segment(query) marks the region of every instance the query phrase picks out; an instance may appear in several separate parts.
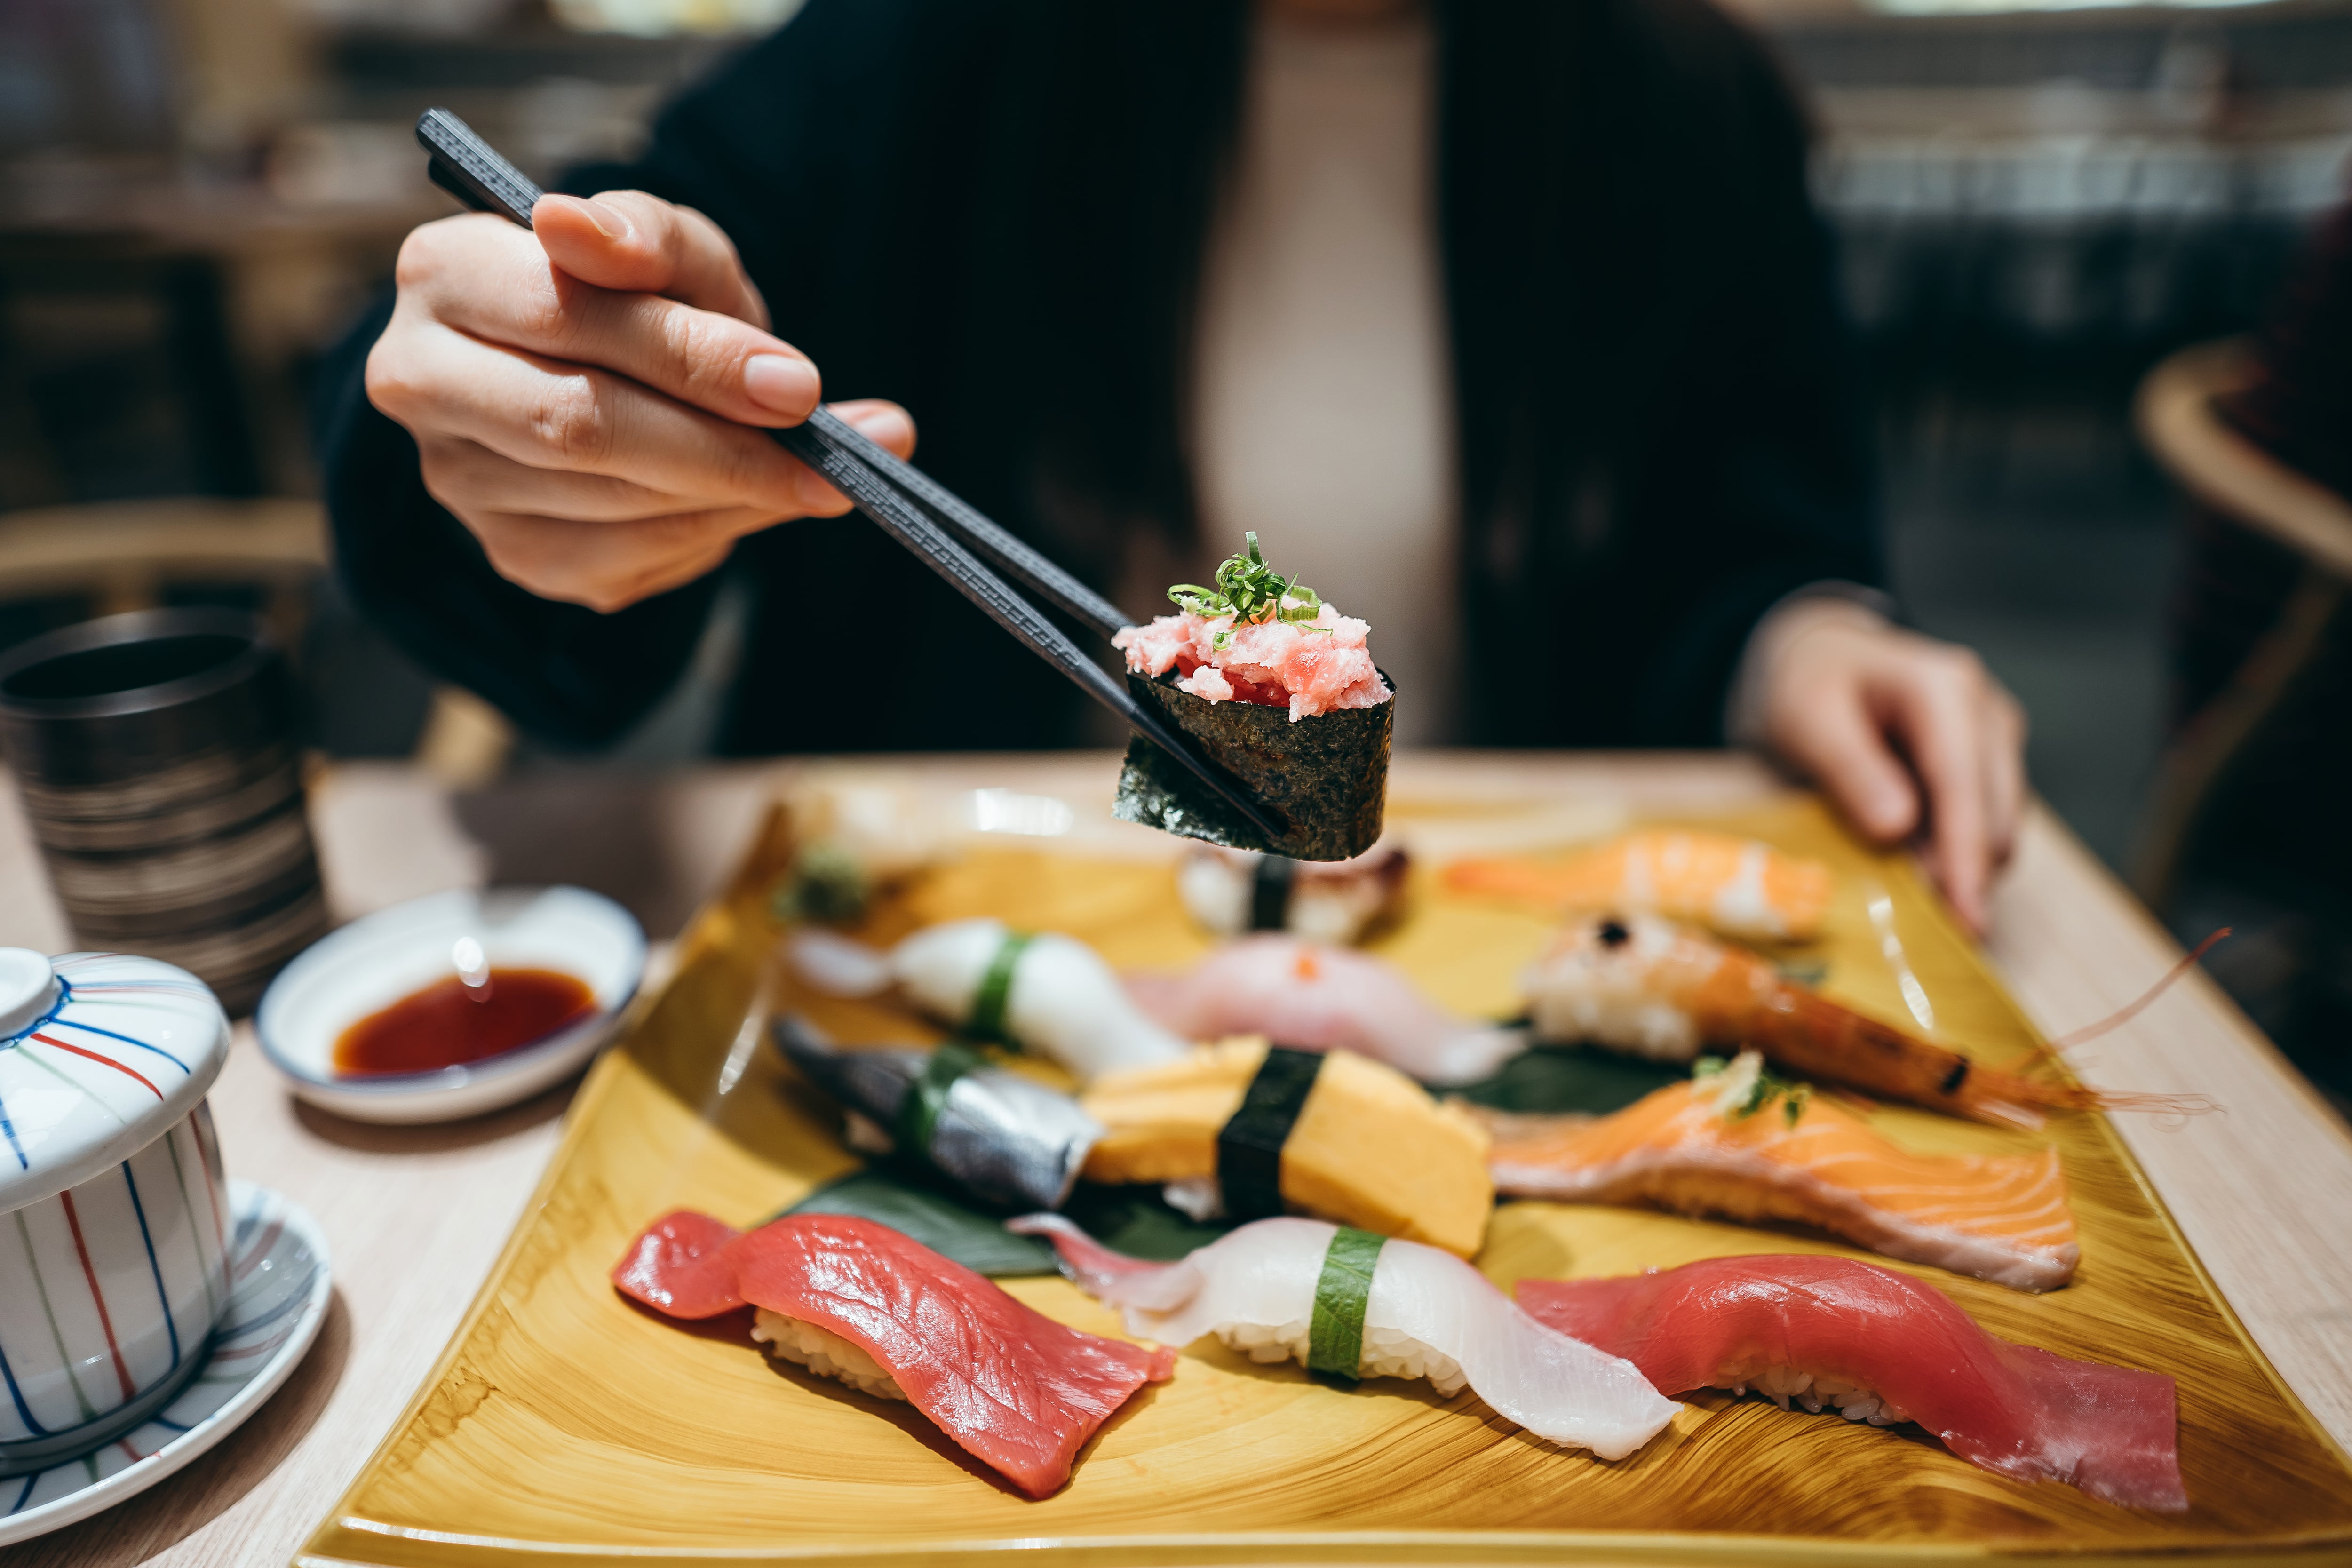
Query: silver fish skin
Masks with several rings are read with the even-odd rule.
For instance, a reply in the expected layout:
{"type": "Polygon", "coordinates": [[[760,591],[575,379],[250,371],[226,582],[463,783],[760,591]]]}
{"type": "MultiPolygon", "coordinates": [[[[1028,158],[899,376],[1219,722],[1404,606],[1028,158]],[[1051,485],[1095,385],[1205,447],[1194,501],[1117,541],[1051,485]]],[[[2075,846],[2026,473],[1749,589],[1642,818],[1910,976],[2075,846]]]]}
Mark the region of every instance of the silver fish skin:
{"type": "MultiPolygon", "coordinates": [[[[999,1206],[1057,1208],[1068,1198],[1088,1153],[1105,1130],[1074,1099],[1013,1072],[982,1065],[952,1082],[934,1123],[929,1149],[915,1152],[983,1200],[999,1206]]],[[[929,1066],[934,1051],[916,1046],[839,1047],[806,1018],[788,1014],[774,1020],[772,1035],[782,1054],[821,1089],[895,1136],[908,1097],[929,1066]]]]}

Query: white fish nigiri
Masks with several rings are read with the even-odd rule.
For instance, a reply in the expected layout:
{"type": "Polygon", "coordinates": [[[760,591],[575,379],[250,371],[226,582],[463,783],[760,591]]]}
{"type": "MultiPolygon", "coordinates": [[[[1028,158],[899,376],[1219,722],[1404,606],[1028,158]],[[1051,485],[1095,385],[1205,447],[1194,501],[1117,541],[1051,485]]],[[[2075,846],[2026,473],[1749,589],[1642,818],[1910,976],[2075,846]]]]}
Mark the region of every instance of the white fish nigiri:
{"type": "Polygon", "coordinates": [[[895,987],[917,1009],[950,1027],[1002,1036],[1059,1062],[1085,1081],[1114,1070],[1161,1065],[1185,1057],[1189,1044],[1139,1012],[1100,956],[1086,944],[1057,932],[1017,933],[997,920],[982,918],[945,922],[917,931],[886,952],[815,928],[801,929],[789,942],[794,967],[808,984],[833,995],[866,997],[895,987]]]}
{"type": "MultiPolygon", "coordinates": [[[[1360,1376],[1426,1377],[1443,1395],[1467,1385],[1499,1414],[1541,1437],[1612,1460],[1634,1452],[1664,1428],[1676,1409],[1632,1363],[1536,1322],[1467,1263],[1434,1247],[1391,1238],[1381,1246],[1362,1308],[1360,1376]]],[[[1050,1237],[1068,1273],[1092,1296],[1124,1310],[1128,1331],[1180,1348],[1210,1332],[1257,1362],[1307,1361],[1319,1284],[1338,1226],[1305,1218],[1271,1218],[1249,1224],[1171,1264],[1152,1264],[1110,1251],[1059,1215],[1034,1215],[1008,1222],[1019,1233],[1050,1237]]]]}
{"type": "Polygon", "coordinates": [[[1528,1046],[1523,1031],[1489,1026],[1453,1016],[1422,994],[1403,974],[1375,957],[1272,932],[1230,942],[1182,974],[1129,974],[1126,989],[1144,1012],[1178,1035],[1202,1040],[1260,1034],[1284,1046],[1308,1050],[1348,1049],[1398,1068],[1427,1084],[1455,1085],[1484,1080],[1528,1046]]]}

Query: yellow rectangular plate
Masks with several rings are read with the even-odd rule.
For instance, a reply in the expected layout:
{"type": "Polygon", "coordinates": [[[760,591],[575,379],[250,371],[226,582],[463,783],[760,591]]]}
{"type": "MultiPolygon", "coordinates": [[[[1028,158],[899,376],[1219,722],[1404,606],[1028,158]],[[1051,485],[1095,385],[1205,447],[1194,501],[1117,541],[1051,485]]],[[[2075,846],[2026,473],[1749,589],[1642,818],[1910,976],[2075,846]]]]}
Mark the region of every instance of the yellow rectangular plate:
{"type": "MultiPolygon", "coordinates": [[[[732,1321],[698,1333],[625,1303],[606,1279],[625,1245],[649,1220],[681,1205],[748,1224],[852,1167],[829,1107],[788,1074],[764,1039],[764,1016],[793,994],[766,906],[793,848],[780,811],[725,896],[689,930],[677,976],[591,1075],[543,1185],[438,1367],[300,1560],[465,1568],[574,1562],[901,1563],[1013,1547],[1053,1564],[1286,1563],[1914,1563],[1996,1553],[2084,1558],[2200,1551],[2340,1560],[2352,1541],[2352,1470],[2254,1352],[2103,1119],[2066,1116],[2030,1136],[1891,1108],[1874,1114],[1887,1134],[1921,1151],[1997,1151],[2053,1138],[2062,1148],[2080,1221],[2083,1259],[2075,1283],[2044,1298],[1919,1268],[1997,1334],[2067,1355],[2163,1371],[2179,1380],[2180,1456],[2192,1510],[2167,1518],[2112,1508],[2060,1483],[2018,1484],[1970,1467],[1913,1429],[1875,1429],[1713,1394],[1689,1401],[1668,1431],[1631,1459],[1609,1464],[1537,1442],[1466,1393],[1451,1400],[1391,1379],[1346,1388],[1247,1363],[1206,1340],[1104,1427],[1058,1496],[1023,1500],[913,1411],[769,1364],[732,1321]]],[[[1841,891],[1819,956],[1832,994],[1893,1019],[1906,1016],[1864,901],[1884,889],[1943,1037],[1995,1061],[2029,1050],[2034,1033],[1902,860],[1864,852],[1810,802],[1779,803],[1722,822],[1837,866],[1841,891]]],[[[981,849],[919,877],[875,917],[872,938],[977,912],[1081,935],[1119,967],[1178,966],[1206,949],[1178,907],[1169,863],[981,849]]],[[[1801,1229],[1752,1229],[1633,1210],[1512,1203],[1498,1210],[1480,1265],[1494,1280],[1620,1273],[1724,1253],[1845,1250],[1801,1229]]],[[[1423,868],[1410,918],[1378,946],[1444,1003],[1501,1016],[1516,1009],[1515,976],[1548,935],[1542,920],[1445,896],[1423,868]]],[[[1013,1294],[1076,1327],[1118,1334],[1116,1319],[1058,1279],[1008,1280],[1013,1294]]],[[[907,1035],[903,1018],[838,1004],[819,1014],[853,1038],[907,1035]]],[[[1406,820],[1444,808],[1399,803],[1406,820]]]]}

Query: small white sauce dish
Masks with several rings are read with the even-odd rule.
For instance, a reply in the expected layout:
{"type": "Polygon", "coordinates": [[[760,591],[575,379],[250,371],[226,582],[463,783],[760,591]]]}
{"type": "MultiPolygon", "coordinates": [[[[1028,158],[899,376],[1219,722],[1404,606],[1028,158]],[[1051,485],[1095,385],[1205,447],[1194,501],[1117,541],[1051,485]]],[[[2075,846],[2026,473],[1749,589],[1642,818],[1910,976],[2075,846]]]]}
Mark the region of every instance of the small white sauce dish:
{"type": "Polygon", "coordinates": [[[268,1059],[289,1079],[297,1098],[339,1115],[373,1123],[409,1124],[457,1120],[515,1104],[574,1073],[605,1044],[642,979],[648,951],[643,931],[627,910],[604,896],[574,887],[453,891],[417,899],[362,918],[334,931],[295,958],[272,982],[255,1016],[256,1035],[268,1059]],[[466,1064],[412,1073],[352,1075],[337,1072],[332,1060],[336,1040],[352,1026],[433,984],[478,967],[547,969],[575,975],[593,995],[593,1011],[546,1037],[466,1064]]]}

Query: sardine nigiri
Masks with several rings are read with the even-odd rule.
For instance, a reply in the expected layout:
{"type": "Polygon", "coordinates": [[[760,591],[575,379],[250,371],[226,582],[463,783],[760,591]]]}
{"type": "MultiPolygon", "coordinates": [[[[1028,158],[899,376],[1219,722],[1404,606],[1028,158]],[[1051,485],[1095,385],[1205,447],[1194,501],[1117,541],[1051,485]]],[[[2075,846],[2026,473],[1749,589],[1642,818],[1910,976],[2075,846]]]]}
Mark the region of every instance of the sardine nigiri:
{"type": "Polygon", "coordinates": [[[2054,1146],[2015,1156],[1928,1157],[1900,1149],[1846,1110],[1814,1095],[1762,1100],[1759,1058],[1751,1051],[1714,1078],[1667,1086],[1614,1114],[1598,1119],[1492,1118],[1497,1132],[1488,1159],[1497,1190],[1509,1195],[1577,1202],[1650,1202],[1683,1212],[1812,1224],[1889,1257],[1935,1265],[2026,1290],[2053,1289],[2070,1279],[2080,1256],[2063,1171],[2054,1146]]]}
{"type": "Polygon", "coordinates": [[[712,1318],[750,1303],[761,1310],[753,1334],[777,1354],[881,1396],[908,1399],[961,1447],[1033,1499],[1049,1496],[1066,1483],[1079,1448],[1139,1387],[1171,1375],[1175,1353],[1073,1331],[1018,1301],[988,1280],[885,1226],[847,1215],[793,1214],[744,1234],[698,1212],[677,1211],[656,1222],[635,1242],[611,1277],[621,1292],[674,1319],[712,1318]]]}
{"type": "Polygon", "coordinates": [[[1229,942],[1181,974],[1132,973],[1125,977],[1127,991],[1143,1011],[1171,1032],[1198,1041],[1258,1034],[1297,1049],[1344,1048],[1392,1066],[1428,1084],[1458,1085],[1485,1079],[1528,1047],[1525,1032],[1484,1025],[1449,1014],[1417,990],[1402,973],[1378,957],[1272,932],[1229,942]]]}
{"type": "MultiPolygon", "coordinates": [[[[1380,1245],[1367,1291],[1359,1302],[1360,1351],[1348,1375],[1426,1377],[1444,1395],[1468,1385],[1494,1410],[1538,1436],[1612,1460],[1634,1452],[1664,1427],[1675,1410],[1630,1363],[1540,1326],[1508,1300],[1471,1265],[1436,1248],[1392,1239],[1380,1245]]],[[[1355,1234],[1316,1219],[1273,1218],[1249,1224],[1171,1264],[1150,1264],[1110,1251],[1059,1215],[1038,1215],[1010,1222],[1012,1229],[1051,1237],[1070,1277],[1097,1299],[1125,1309],[1129,1331],[1181,1346],[1211,1333],[1258,1362],[1310,1361],[1321,1286],[1336,1237],[1355,1234]]]]}
{"type": "Polygon", "coordinates": [[[2056,1479],[2117,1505],[2175,1512],[2188,1507],[2178,1462],[2176,1390],[2172,1377],[2060,1356],[1990,1336],[1951,1299],[1921,1279],[1860,1261],[1822,1256],[1777,1255],[1714,1258],[1633,1276],[1573,1280],[1522,1280],[1517,1300],[1535,1318],[1610,1353],[1625,1356],[1662,1390],[1755,1387],[1787,1408],[1792,1397],[1814,1412],[1833,1404],[1848,1420],[1921,1425],[1971,1464],[2022,1480],[2056,1479]]]}

